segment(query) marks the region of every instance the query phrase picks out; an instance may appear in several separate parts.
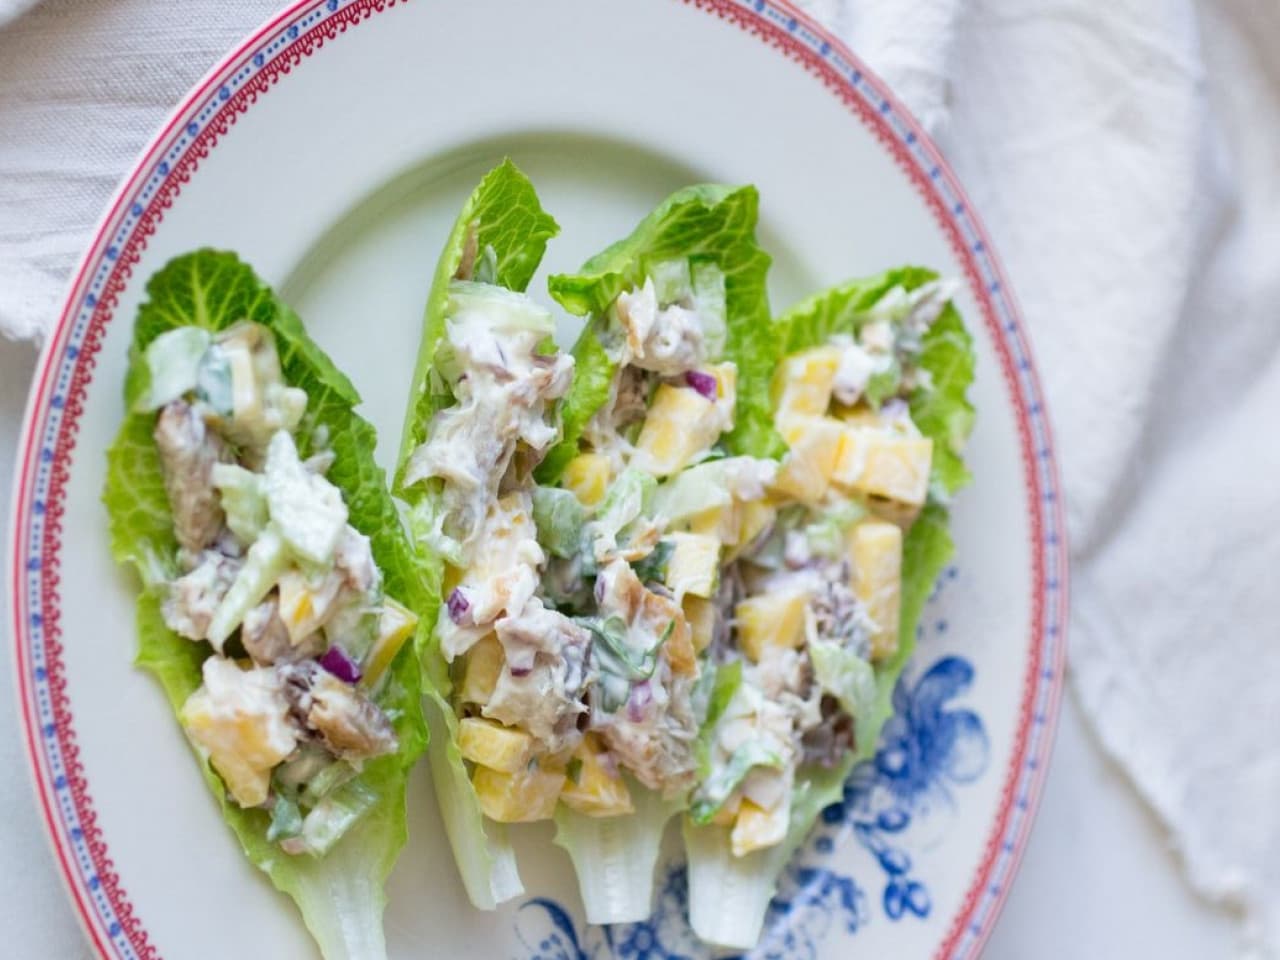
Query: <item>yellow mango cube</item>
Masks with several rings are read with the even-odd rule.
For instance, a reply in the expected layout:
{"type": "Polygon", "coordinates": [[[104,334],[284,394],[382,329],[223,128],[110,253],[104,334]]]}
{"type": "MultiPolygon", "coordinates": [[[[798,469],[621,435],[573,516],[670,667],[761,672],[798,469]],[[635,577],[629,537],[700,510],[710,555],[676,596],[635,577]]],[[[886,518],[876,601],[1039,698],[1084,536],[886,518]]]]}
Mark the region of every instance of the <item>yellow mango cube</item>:
{"type": "Polygon", "coordinates": [[[835,419],[824,417],[802,417],[779,421],[780,431],[790,448],[773,484],[773,489],[786,494],[803,503],[812,504],[819,502],[829,486],[837,461],[845,428],[835,419]]]}
{"type": "Polygon", "coordinates": [[[232,661],[219,657],[209,657],[202,668],[203,684],[187,698],[179,714],[180,721],[190,738],[221,777],[236,803],[242,807],[261,806],[268,797],[271,771],[295,749],[297,738],[295,729],[288,717],[289,706],[280,691],[273,671],[252,667],[243,669],[232,661]]]}
{"type": "Polygon", "coordinates": [[[339,575],[328,575],[315,584],[298,569],[289,569],[278,579],[278,614],[289,635],[291,643],[297,645],[323,626],[333,614],[336,600],[343,585],[343,578],[339,575]]]}
{"type": "Polygon", "coordinates": [[[361,684],[368,689],[376,686],[407,640],[412,636],[418,625],[418,617],[394,599],[385,598],[379,618],[378,635],[367,657],[361,684]]]}
{"type": "Polygon", "coordinates": [[[474,644],[464,656],[463,675],[458,691],[459,701],[464,703],[487,704],[500,675],[505,662],[504,651],[495,634],[490,633],[474,644]]]}
{"type": "Polygon", "coordinates": [[[587,734],[573,755],[570,768],[574,775],[568,776],[559,799],[572,808],[590,816],[600,817],[624,815],[635,811],[628,786],[613,763],[609,760],[601,742],[595,734],[587,734]]]}
{"type": "Polygon", "coordinates": [[[505,823],[518,823],[549,819],[553,816],[558,799],[566,781],[564,770],[545,769],[535,763],[520,771],[512,773],[477,765],[472,776],[472,783],[484,815],[495,821],[505,823]]]}
{"type": "Polygon", "coordinates": [[[686,595],[708,598],[714,594],[719,582],[720,554],[721,544],[716,537],[697,533],[672,533],[665,538],[672,546],[672,551],[668,560],[665,581],[678,602],[686,595]]]}
{"type": "Polygon", "coordinates": [[[796,417],[820,417],[826,414],[831,401],[833,382],[840,362],[841,350],[833,345],[825,345],[800,352],[784,359],[775,372],[772,391],[774,405],[780,418],[796,417]]]}
{"type": "Polygon", "coordinates": [[[736,605],[734,610],[738,647],[754,662],[758,662],[766,646],[798,648],[803,644],[805,635],[805,613],[810,594],[802,589],[769,593],[747,598],[736,605]]]}
{"type": "Polygon", "coordinates": [[[902,553],[903,537],[901,527],[881,520],[868,520],[855,525],[850,534],[850,557],[853,569],[853,586],[858,597],[866,607],[876,627],[871,639],[871,655],[873,660],[882,660],[898,650],[900,614],[902,553]]]}
{"type": "Polygon", "coordinates": [[[589,508],[597,505],[602,502],[606,494],[611,477],[609,460],[605,455],[594,453],[582,453],[570,460],[566,466],[561,479],[562,486],[574,494],[582,505],[589,508]]]}
{"type": "Polygon", "coordinates": [[[636,442],[636,456],[632,464],[660,477],[675,474],[713,444],[719,436],[722,419],[715,401],[705,398],[694,389],[663,383],[658,388],[636,442]]]}
{"type": "Polygon", "coordinates": [[[740,505],[733,500],[725,504],[717,506],[693,515],[684,524],[691,533],[713,537],[728,545],[736,542],[738,528],[740,524],[739,513],[740,505]]]}
{"type": "Polygon", "coordinates": [[[691,642],[696,653],[701,654],[710,643],[713,637],[716,621],[716,606],[711,600],[689,594],[683,598],[682,606],[691,634],[691,642]]]}
{"type": "Polygon", "coordinates": [[[739,527],[736,542],[745,545],[750,544],[773,523],[777,514],[777,508],[771,504],[761,500],[743,503],[740,508],[739,515],[739,527]]]}
{"type": "Polygon", "coordinates": [[[509,773],[519,772],[527,766],[532,754],[533,744],[532,737],[527,732],[500,724],[494,721],[473,717],[466,717],[459,722],[458,745],[464,759],[491,769],[509,773]]]}
{"type": "Polygon", "coordinates": [[[781,804],[771,810],[765,810],[748,799],[743,799],[731,832],[731,846],[734,857],[742,857],[753,851],[775,846],[785,838],[788,826],[789,812],[787,805],[781,804]]]}
{"type": "Polygon", "coordinates": [[[887,498],[915,507],[923,505],[927,496],[932,453],[932,439],[924,437],[902,435],[875,429],[852,427],[845,430],[832,477],[833,482],[844,489],[887,498]]]}

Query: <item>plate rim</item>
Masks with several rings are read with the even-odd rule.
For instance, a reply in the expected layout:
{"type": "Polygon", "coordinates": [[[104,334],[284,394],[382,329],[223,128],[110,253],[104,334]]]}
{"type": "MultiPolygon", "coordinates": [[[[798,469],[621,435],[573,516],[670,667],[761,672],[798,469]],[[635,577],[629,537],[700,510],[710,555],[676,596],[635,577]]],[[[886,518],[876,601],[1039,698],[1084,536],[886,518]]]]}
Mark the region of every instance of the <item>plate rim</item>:
{"type": "MultiPolygon", "coordinates": [[[[409,0],[294,0],[229,50],[183,97],[122,179],[68,285],[61,312],[41,351],[22,420],[10,502],[8,589],[13,643],[15,699],[36,806],[80,925],[99,957],[160,958],[111,863],[78,759],[70,703],[64,691],[57,613],[59,519],[79,417],[103,332],[150,236],[199,164],[249,107],[324,44],[374,15],[409,0]],[[35,483],[42,475],[50,489],[44,500],[33,500],[35,483]],[[57,435],[55,444],[41,446],[40,436],[57,435]],[[40,612],[25,613],[27,595],[40,612]],[[52,722],[39,723],[42,706],[52,722]]],[[[1063,689],[1069,602],[1069,569],[1065,508],[1052,430],[1021,310],[985,227],[944,156],[888,86],[847,46],[789,0],[666,0],[698,9],[745,30],[815,75],[879,141],[928,207],[960,263],[998,357],[1008,393],[1015,399],[1023,493],[1029,497],[1032,567],[1031,655],[1025,676],[1011,755],[984,853],[934,958],[977,956],[991,934],[1024,854],[1051,758],[1063,689]]]]}

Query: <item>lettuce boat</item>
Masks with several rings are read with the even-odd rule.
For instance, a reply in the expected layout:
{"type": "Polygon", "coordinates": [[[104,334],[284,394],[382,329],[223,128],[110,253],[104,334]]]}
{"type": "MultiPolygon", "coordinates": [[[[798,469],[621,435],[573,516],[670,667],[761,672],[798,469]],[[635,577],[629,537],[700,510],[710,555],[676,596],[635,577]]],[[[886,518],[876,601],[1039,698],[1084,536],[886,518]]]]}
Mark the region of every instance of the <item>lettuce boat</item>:
{"type": "Polygon", "coordinates": [[[383,929],[384,883],[406,839],[405,794],[407,771],[426,745],[413,612],[427,604],[412,551],[374,455],[375,430],[353,411],[360,398],[351,383],[307,335],[297,316],[233,254],[203,250],[175,259],[151,278],[135,326],[125,393],[127,415],[109,452],[105,497],[114,556],[139,575],[137,663],[157,677],[201,762],[202,772],[247,857],[296,903],[327,960],[385,957],[383,929]]]}
{"type": "MultiPolygon", "coordinates": [[[[551,278],[552,296],[589,321],[571,356],[553,352],[553,314],[523,293],[556,226],[541,210],[531,184],[508,162],[485,177],[457,221],[436,273],[395,486],[423,555],[438,558],[431,584],[440,600],[426,657],[434,719],[441,724],[430,755],[456,858],[474,904],[489,908],[521,891],[506,824],[553,818],[577,868],[591,922],[638,920],[649,913],[654,862],[665,825],[682,806],[695,777],[701,647],[708,642],[684,609],[684,600],[708,602],[711,582],[667,584],[683,570],[707,564],[692,533],[688,543],[659,542],[666,524],[655,511],[671,501],[684,473],[701,463],[728,478],[732,451],[781,449],[767,409],[767,353],[736,363],[754,332],[768,333],[763,277],[769,261],[753,240],[757,198],[751,188],[695,187],[674,194],[627,238],[588,262],[578,274],[551,278]],[[759,384],[755,414],[742,419],[735,399],[740,378],[759,384]]],[[[735,482],[760,487],[748,470],[735,482]]]]}
{"type": "MultiPolygon", "coordinates": [[[[523,294],[558,226],[541,208],[532,185],[509,160],[486,175],[465,204],[440,256],[429,296],[393,490],[406,506],[407,523],[420,558],[421,584],[430,597],[419,611],[430,632],[422,653],[429,719],[436,732],[429,751],[434,787],[460,875],[472,904],[487,910],[524,892],[504,821],[517,818],[489,818],[463,751],[474,752],[477,734],[501,732],[477,724],[468,714],[483,673],[490,688],[502,666],[495,641],[475,626],[477,615],[486,623],[532,594],[537,547],[529,533],[533,527],[528,475],[534,457],[556,440],[548,405],[566,391],[573,361],[552,354],[553,315],[523,294]]],[[[521,744],[499,743],[508,753],[488,780],[492,795],[520,769],[527,795],[549,780],[521,754],[521,744]]]]}
{"type": "Polygon", "coordinates": [[[635,922],[649,917],[655,867],[666,823],[684,806],[697,773],[696,732],[709,693],[703,655],[712,638],[721,541],[737,542],[737,531],[706,529],[719,504],[760,495],[773,470],[764,459],[784,449],[771,424],[766,394],[771,357],[765,278],[770,260],[754,240],[758,201],[755,188],[703,185],[681,189],[660,205],[627,237],[593,257],[576,274],[551,277],[550,293],[563,307],[588,319],[573,352],[576,362],[574,386],[561,405],[564,437],[536,470],[555,548],[544,581],[556,605],[589,625],[593,633],[586,749],[576,758],[587,773],[556,809],[557,840],[574,862],[588,921],[595,923],[635,922]]]}
{"type": "Polygon", "coordinates": [[[925,269],[903,268],[814,295],[782,315],[773,327],[781,357],[771,390],[776,424],[790,447],[763,503],[756,538],[726,555],[718,613],[728,624],[710,648],[716,676],[700,739],[700,781],[693,793],[684,832],[689,862],[690,920],[699,938],[740,950],[754,946],[780,872],[826,806],[838,800],[855,763],[871,754],[891,707],[892,689],[913,649],[921,609],[954,548],[947,529],[950,497],[969,477],[960,455],[974,416],[965,394],[973,378],[973,345],[951,301],[952,286],[925,269]]]}

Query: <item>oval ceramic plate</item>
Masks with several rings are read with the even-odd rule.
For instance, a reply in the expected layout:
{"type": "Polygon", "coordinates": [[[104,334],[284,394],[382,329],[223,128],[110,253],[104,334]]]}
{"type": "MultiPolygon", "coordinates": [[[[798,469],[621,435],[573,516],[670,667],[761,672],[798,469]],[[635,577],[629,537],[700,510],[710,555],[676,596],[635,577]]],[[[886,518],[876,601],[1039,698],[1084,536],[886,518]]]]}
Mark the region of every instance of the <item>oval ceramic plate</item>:
{"type": "MultiPolygon", "coordinates": [[[[290,904],[240,858],[156,684],[131,666],[133,583],[111,563],[100,496],[106,447],[119,421],[126,346],[146,278],[171,256],[203,244],[236,250],[281,290],[365,395],[365,411],[381,431],[381,461],[391,463],[433,263],[461,201],[484,170],[508,154],[529,173],[564,231],[551,245],[545,270],[566,270],[629,228],[669,190],[696,180],[756,183],[762,196],[762,241],[775,257],[770,293],[776,308],[826,284],[905,262],[926,263],[967,282],[961,305],[979,345],[978,425],[968,452],[976,480],[954,505],[957,564],[941,579],[875,761],[864,766],[787,873],[756,957],[971,957],[981,949],[1013,877],[1043,779],[1061,685],[1067,576],[1057,479],[1046,416],[1025,333],[995,254],[950,170],[910,116],[848,50],[788,5],[767,0],[572,0],[517,5],[496,0],[309,0],[295,5],[251,37],[192,91],[123,184],[78,272],[33,386],[15,484],[11,587],[19,699],[40,808],[67,886],[97,952],[106,958],[307,957],[315,951],[290,904]]],[[[392,957],[703,958],[686,925],[677,851],[663,863],[652,921],[606,930],[584,926],[568,861],[539,827],[519,839],[529,896],[490,916],[468,907],[444,842],[424,769],[410,787],[412,837],[391,880],[387,925],[392,957]]]]}

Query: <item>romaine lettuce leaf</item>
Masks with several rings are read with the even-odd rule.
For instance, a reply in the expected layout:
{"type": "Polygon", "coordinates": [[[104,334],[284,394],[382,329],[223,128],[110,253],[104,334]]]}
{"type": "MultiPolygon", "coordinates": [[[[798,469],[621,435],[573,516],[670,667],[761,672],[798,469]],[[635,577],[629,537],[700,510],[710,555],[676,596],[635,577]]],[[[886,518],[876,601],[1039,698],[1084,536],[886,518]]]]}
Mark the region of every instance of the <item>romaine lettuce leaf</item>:
{"type": "MultiPolygon", "coordinates": [[[[327,477],[342,490],[352,525],[368,535],[389,596],[419,610],[426,597],[414,572],[415,556],[403,533],[383,472],[374,462],[375,430],[352,410],[360,396],[305,331],[297,316],[233,254],[202,250],[173,260],[150,280],[135,326],[126,392],[129,411],[148,382],[144,348],[161,333],[189,324],[216,332],[246,318],[268,327],[275,335],[285,380],[308,393],[308,413],[298,437],[304,456],[309,454],[314,427],[324,427],[336,459],[327,477]]],[[[202,762],[204,776],[249,859],[295,900],[327,960],[376,958],[385,954],[381,918],[385,903],[384,882],[405,840],[405,786],[408,769],[426,746],[426,730],[421,711],[419,669],[414,653],[404,649],[394,662],[377,701],[394,721],[399,741],[398,753],[368,762],[356,781],[378,796],[377,802],[324,858],[287,855],[266,838],[272,816],[266,811],[235,806],[213,769],[202,762]]],[[[169,631],[160,613],[164,580],[176,572],[176,547],[158,452],[151,437],[154,414],[130,412],[109,451],[107,479],[103,497],[109,513],[112,550],[117,560],[135,566],[144,585],[136,607],[139,647],[136,662],[158,677],[175,712],[201,683],[200,666],[208,650],[169,631]]]]}
{"type": "Polygon", "coordinates": [[[425,439],[434,412],[453,403],[452,395],[441,379],[432,376],[437,347],[444,334],[451,282],[467,255],[485,259],[487,250],[493,250],[491,283],[520,293],[525,290],[542,259],[547,242],[559,232],[558,224],[541,207],[531,182],[508,158],[484,177],[463,207],[439,258],[428,298],[399,457],[400,465],[425,439]],[[475,229],[475,248],[468,251],[468,236],[475,229]]]}
{"type": "MultiPolygon", "coordinates": [[[[947,499],[970,478],[960,454],[973,422],[974,411],[966,396],[974,374],[973,342],[953,305],[948,304],[922,339],[919,363],[930,375],[908,398],[912,416],[922,433],[935,441],[929,499],[904,540],[899,646],[894,657],[874,667],[876,692],[873,704],[858,696],[856,751],[832,768],[806,767],[797,772],[787,837],[777,846],[739,858],[732,857],[729,830],[686,821],[684,828],[690,864],[690,919],[696,933],[703,939],[730,948],[746,949],[754,946],[780,871],[807,836],[824,808],[841,800],[845,783],[857,763],[873,754],[883,725],[892,713],[892,691],[915,647],[917,625],[937,578],[955,552],[949,532],[947,499]],[[736,923],[725,920],[732,908],[736,923]]],[[[933,271],[907,266],[866,279],[849,282],[803,300],[776,320],[779,339],[788,354],[824,343],[834,333],[855,333],[870,317],[877,302],[896,287],[909,291],[937,278],[933,271]]]]}
{"type": "Polygon", "coordinates": [[[542,258],[548,240],[558,232],[558,225],[541,207],[531,182],[507,159],[483,178],[464,206],[440,255],[426,307],[423,329],[403,432],[394,493],[408,505],[408,524],[416,547],[418,582],[426,597],[416,609],[426,626],[421,652],[429,709],[436,733],[429,751],[433,781],[456,862],[471,901],[478,908],[489,909],[524,892],[504,825],[485,820],[457,745],[458,720],[449,701],[452,685],[447,664],[433,632],[441,600],[445,560],[431,548],[439,485],[436,481],[406,487],[401,481],[410,455],[427,437],[433,415],[455,401],[436,369],[437,350],[444,335],[450,285],[465,257],[474,256],[483,264],[485,279],[513,291],[524,291],[542,258]]]}
{"type": "Polygon", "coordinates": [[[647,920],[651,914],[654,871],[666,825],[684,804],[676,800],[668,800],[628,778],[628,784],[635,809],[632,813],[620,816],[596,817],[576,811],[561,803],[557,809],[555,842],[569,854],[577,876],[588,923],[597,924],[632,923],[647,920]]]}
{"type": "Polygon", "coordinates": [[[651,268],[678,259],[716,263],[725,278],[727,335],[725,356],[738,366],[738,399],[734,430],[724,439],[730,453],[766,457],[779,457],[784,447],[772,424],[768,387],[777,349],[770,320],[765,278],[771,259],[758,245],[754,236],[759,200],[754,186],[698,185],[685,188],[670,196],[637,226],[632,234],[588,260],[577,274],[550,277],[549,292],[570,312],[589,319],[574,349],[576,368],[574,386],[561,405],[563,439],[544,459],[537,472],[540,482],[553,484],[578,450],[578,442],[589,419],[607,401],[614,368],[599,339],[604,314],[620,292],[641,284],[651,268]]]}

